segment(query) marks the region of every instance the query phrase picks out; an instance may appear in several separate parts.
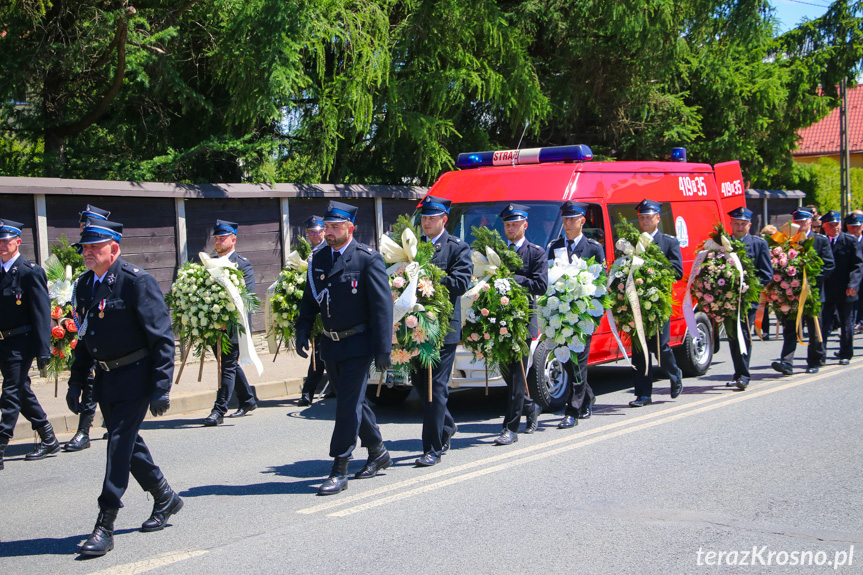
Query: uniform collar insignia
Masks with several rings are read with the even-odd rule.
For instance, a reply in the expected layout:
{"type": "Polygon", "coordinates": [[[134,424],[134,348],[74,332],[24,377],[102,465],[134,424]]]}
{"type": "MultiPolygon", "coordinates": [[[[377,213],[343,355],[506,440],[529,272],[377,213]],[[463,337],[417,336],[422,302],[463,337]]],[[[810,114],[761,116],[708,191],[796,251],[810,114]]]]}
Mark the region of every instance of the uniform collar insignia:
{"type": "Polygon", "coordinates": [[[113,274],[109,274],[106,278],[107,283],[109,286],[114,284],[116,280],[116,276],[113,274]]]}

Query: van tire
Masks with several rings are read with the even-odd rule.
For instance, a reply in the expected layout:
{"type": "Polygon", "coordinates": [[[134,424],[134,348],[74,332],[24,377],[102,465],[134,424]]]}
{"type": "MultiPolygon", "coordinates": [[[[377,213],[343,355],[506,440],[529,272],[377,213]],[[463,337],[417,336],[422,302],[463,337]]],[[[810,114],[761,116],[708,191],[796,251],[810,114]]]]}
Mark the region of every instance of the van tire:
{"type": "Polygon", "coordinates": [[[714,347],[714,331],[712,323],[704,313],[696,313],[695,316],[697,328],[702,337],[702,341],[696,341],[688,331],[682,344],[674,348],[675,357],[679,366],[685,377],[696,377],[706,374],[712,362],[714,347]]]}
{"type": "Polygon", "coordinates": [[[527,383],[531,398],[546,411],[555,411],[563,407],[566,398],[567,388],[570,384],[568,376],[562,365],[548,349],[545,341],[541,341],[537,346],[533,355],[533,364],[527,375],[527,383]]]}
{"type": "Polygon", "coordinates": [[[373,404],[383,406],[396,406],[402,404],[410,394],[412,387],[408,386],[401,386],[387,387],[385,383],[381,388],[379,397],[377,393],[378,386],[377,381],[372,382],[371,379],[367,385],[366,394],[367,399],[373,404]]]}

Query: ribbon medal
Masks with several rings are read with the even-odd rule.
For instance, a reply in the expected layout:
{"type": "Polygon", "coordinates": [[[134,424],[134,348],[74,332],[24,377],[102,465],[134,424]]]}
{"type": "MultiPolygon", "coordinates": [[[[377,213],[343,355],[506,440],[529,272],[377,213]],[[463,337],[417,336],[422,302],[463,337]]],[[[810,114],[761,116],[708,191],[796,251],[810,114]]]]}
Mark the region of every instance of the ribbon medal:
{"type": "Polygon", "coordinates": [[[98,315],[99,319],[104,318],[104,309],[106,304],[106,300],[102,299],[100,302],[98,307],[100,311],[98,315]]]}
{"type": "Polygon", "coordinates": [[[19,293],[20,294],[16,294],[16,305],[22,305],[21,298],[21,294],[19,293]]]}
{"type": "Polygon", "coordinates": [[[357,294],[357,288],[358,282],[357,280],[353,280],[352,282],[351,280],[352,294],[357,294]]]}

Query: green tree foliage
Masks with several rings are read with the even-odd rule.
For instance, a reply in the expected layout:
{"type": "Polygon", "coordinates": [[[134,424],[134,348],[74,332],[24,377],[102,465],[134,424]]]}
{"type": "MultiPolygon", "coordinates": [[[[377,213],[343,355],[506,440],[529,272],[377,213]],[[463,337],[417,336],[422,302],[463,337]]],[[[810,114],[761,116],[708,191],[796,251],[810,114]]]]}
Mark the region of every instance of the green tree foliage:
{"type": "Polygon", "coordinates": [[[112,0],[20,0],[0,4],[0,171],[5,175],[32,175],[38,166],[44,175],[131,180],[431,183],[464,150],[587,143],[600,156],[621,159],[663,158],[673,146],[687,145],[690,159],[710,163],[739,158],[752,185],[770,186],[793,173],[790,154],[799,128],[811,124],[837,105],[835,85],[843,78],[853,81],[863,58],[863,3],[836,0],[824,16],[779,37],[768,0],[346,0],[112,0]]]}

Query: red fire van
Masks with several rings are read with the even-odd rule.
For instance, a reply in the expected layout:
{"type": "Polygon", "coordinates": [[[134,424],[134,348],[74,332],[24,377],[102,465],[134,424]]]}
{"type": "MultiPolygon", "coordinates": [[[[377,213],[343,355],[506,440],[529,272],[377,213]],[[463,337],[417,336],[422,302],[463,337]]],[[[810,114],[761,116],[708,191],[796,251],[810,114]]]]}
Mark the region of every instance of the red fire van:
{"type": "MultiPolygon", "coordinates": [[[[575,200],[590,205],[583,233],[604,245],[608,262],[614,260],[614,226],[621,217],[637,225],[635,206],[646,198],[662,203],[660,231],[678,237],[684,262],[684,278],[688,277],[696,249],[718,221],[731,224],[727,212],[745,204],[743,182],[738,161],[715,165],[671,161],[592,162],[592,152],[586,145],[461,154],[457,162],[458,170],[442,174],[428,194],[453,200],[447,226],[449,232],[468,242],[473,242],[472,226],[490,226],[503,234],[503,223],[497,216],[509,202],[530,206],[529,224],[526,234],[529,241],[545,247],[563,232],[558,206],[566,200],[575,200]]],[[[686,376],[700,375],[706,372],[712,360],[714,330],[706,316],[697,313],[699,335],[688,334],[681,307],[685,281],[675,284],[675,304],[671,321],[671,345],[686,376]]],[[[528,377],[531,395],[544,407],[555,408],[562,405],[567,382],[565,373],[541,341],[533,341],[532,365],[528,377]]],[[[460,348],[454,367],[451,387],[479,387],[485,385],[485,367],[460,348]]],[[[589,363],[594,365],[623,359],[607,323],[604,319],[592,339],[589,363]]],[[[369,394],[371,399],[390,403],[404,399],[411,388],[397,385],[383,390],[380,397],[369,394]]],[[[490,384],[503,385],[501,378],[495,378],[490,384]]]]}

